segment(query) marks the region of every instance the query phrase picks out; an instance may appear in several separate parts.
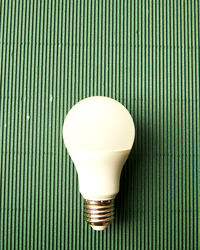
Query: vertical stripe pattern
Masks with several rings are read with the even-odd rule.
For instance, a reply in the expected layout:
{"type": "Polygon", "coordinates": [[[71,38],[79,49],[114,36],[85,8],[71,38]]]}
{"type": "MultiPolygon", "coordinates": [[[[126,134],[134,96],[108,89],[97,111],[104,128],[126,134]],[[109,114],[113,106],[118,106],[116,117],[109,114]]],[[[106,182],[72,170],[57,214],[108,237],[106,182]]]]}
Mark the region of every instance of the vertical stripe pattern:
{"type": "Polygon", "coordinates": [[[1,0],[0,5],[0,249],[161,249],[200,249],[200,81],[199,77],[200,67],[200,21],[199,1],[153,1],[109,0],[95,1],[89,0],[73,1],[1,0]],[[116,218],[106,231],[96,233],[83,221],[83,201],[78,190],[78,179],[74,166],[65,149],[62,138],[62,124],[69,109],[79,100],[94,95],[108,96],[120,101],[130,112],[136,124],[136,140],[131,154],[124,168],[121,178],[120,191],[116,201],[116,218]]]}

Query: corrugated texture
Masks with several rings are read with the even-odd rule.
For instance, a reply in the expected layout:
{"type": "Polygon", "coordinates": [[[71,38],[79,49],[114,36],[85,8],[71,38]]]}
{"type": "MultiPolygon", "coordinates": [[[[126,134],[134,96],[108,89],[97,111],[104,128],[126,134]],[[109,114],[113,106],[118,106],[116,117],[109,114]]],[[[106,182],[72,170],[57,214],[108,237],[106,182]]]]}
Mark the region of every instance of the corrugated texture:
{"type": "Polygon", "coordinates": [[[200,111],[199,98],[200,94],[199,79],[200,64],[199,57],[199,1],[80,1],[24,1],[2,0],[0,4],[0,207],[0,249],[200,249],[200,111]],[[105,232],[95,232],[83,221],[83,202],[78,190],[78,182],[76,172],[63,144],[62,135],[62,126],[65,115],[72,105],[81,99],[92,95],[106,95],[114,98],[126,106],[133,116],[136,126],[136,139],[133,151],[124,169],[121,180],[121,188],[116,203],[116,219],[105,232]]]}

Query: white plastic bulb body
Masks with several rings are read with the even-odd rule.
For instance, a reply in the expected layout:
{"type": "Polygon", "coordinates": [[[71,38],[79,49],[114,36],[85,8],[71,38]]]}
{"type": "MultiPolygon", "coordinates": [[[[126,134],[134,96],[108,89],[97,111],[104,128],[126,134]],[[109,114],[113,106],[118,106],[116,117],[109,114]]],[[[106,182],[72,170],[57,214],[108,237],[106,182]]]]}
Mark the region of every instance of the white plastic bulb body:
{"type": "Polygon", "coordinates": [[[82,100],[72,107],[65,119],[63,127],[63,137],[65,145],[75,165],[78,175],[80,192],[85,200],[85,218],[95,230],[102,230],[106,228],[109,222],[113,219],[114,213],[114,199],[119,191],[120,177],[123,166],[127,159],[133,144],[135,136],[135,128],[132,117],[126,108],[119,102],[111,98],[100,96],[94,96],[82,100]]]}

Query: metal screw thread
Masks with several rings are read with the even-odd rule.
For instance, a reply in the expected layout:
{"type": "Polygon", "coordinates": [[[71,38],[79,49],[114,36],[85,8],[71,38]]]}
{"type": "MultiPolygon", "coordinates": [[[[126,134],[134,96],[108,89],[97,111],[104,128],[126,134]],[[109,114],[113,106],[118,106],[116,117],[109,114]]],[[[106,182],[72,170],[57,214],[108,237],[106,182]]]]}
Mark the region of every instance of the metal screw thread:
{"type": "Polygon", "coordinates": [[[96,229],[98,230],[102,230],[106,228],[111,220],[114,218],[114,199],[110,200],[99,200],[101,201],[87,200],[85,198],[84,203],[84,211],[85,219],[94,229],[97,228],[103,228],[101,229],[96,229]]]}

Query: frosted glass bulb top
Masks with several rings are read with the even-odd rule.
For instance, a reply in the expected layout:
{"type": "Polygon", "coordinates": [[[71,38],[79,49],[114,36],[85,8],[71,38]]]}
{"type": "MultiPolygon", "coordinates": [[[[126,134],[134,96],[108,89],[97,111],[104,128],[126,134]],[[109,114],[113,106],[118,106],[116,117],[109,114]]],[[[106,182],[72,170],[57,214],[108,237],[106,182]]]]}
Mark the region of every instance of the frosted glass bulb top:
{"type": "Polygon", "coordinates": [[[91,97],[83,100],[76,104],[69,112],[64,122],[63,131],[63,136],[65,145],[68,150],[85,150],[83,151],[92,150],[111,151],[126,150],[131,149],[135,135],[135,130],[132,118],[127,110],[123,105],[116,101],[110,98],[106,97],[91,97]]]}

